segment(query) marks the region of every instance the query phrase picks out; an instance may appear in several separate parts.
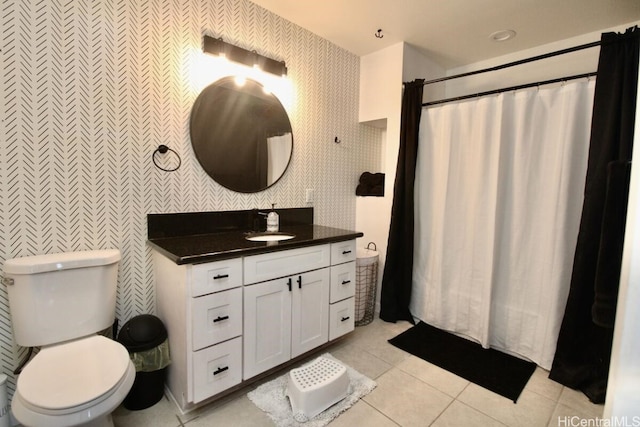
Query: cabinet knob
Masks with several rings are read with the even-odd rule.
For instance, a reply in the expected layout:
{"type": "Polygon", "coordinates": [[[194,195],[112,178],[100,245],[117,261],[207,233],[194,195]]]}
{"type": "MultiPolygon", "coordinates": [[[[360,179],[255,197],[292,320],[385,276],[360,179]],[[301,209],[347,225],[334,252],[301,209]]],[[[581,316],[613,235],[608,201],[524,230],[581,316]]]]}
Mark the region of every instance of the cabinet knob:
{"type": "Polygon", "coordinates": [[[214,318],[213,323],[214,323],[222,321],[230,319],[228,315],[225,316],[218,316],[215,320],[214,318]]]}
{"type": "Polygon", "coordinates": [[[289,292],[293,291],[292,290],[292,280],[293,279],[289,278],[287,284],[289,292]]]}
{"type": "Polygon", "coordinates": [[[215,280],[227,278],[229,277],[229,274],[218,274],[213,277],[213,280],[215,280]]]}
{"type": "Polygon", "coordinates": [[[301,276],[298,276],[297,282],[298,284],[299,289],[303,288],[302,287],[302,280],[301,276]]]}
{"type": "Polygon", "coordinates": [[[219,368],[215,371],[213,373],[214,376],[219,374],[223,372],[228,370],[230,368],[227,366],[223,366],[225,367],[217,367],[219,368]]]}
{"type": "Polygon", "coordinates": [[[350,316],[346,316],[348,317],[342,317],[341,320],[342,322],[346,321],[350,319],[350,316]]]}
{"type": "Polygon", "coordinates": [[[341,253],[344,255],[349,254],[353,251],[349,250],[346,250],[341,253]]]}
{"type": "Polygon", "coordinates": [[[352,281],[348,280],[343,280],[342,283],[342,285],[345,285],[350,283],[352,281]]]}

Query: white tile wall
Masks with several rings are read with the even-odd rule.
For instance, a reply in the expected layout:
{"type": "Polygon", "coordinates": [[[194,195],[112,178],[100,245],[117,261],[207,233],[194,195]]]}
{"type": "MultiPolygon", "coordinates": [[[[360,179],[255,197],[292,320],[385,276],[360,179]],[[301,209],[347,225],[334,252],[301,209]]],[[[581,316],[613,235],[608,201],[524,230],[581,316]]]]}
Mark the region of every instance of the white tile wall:
{"type": "MultiPolygon", "coordinates": [[[[359,67],[358,57],[246,0],[73,0],[3,0],[0,12],[0,96],[2,103],[0,130],[0,262],[16,256],[113,247],[123,251],[119,281],[117,316],[122,323],[135,315],[154,311],[154,290],[150,251],[146,244],[146,213],[243,209],[268,206],[291,207],[309,206],[304,202],[305,188],[315,188],[316,223],[345,228],[355,227],[355,187],[360,173],[376,167],[380,154],[380,130],[357,124],[359,67]],[[286,62],[295,96],[290,112],[294,133],[294,156],[288,172],[273,188],[251,195],[230,192],[212,181],[199,166],[192,152],[188,133],[188,117],[197,92],[189,78],[194,72],[193,54],[199,50],[203,32],[286,62]],[[154,168],[150,155],[159,144],[166,144],[180,153],[183,166],[175,173],[166,173],[154,168]],[[343,143],[333,144],[336,135],[343,143]]],[[[0,371],[10,374],[24,351],[13,342],[5,287],[0,288],[0,371]]],[[[12,394],[16,380],[11,376],[8,386],[12,394]]]]}

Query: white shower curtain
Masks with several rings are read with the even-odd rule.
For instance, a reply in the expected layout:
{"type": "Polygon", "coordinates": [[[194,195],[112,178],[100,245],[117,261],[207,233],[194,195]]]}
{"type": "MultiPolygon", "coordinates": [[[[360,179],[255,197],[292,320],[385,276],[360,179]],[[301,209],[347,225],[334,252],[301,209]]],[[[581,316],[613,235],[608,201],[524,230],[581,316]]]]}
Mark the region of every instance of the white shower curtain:
{"type": "Polygon", "coordinates": [[[585,80],[553,87],[506,93],[438,107],[425,108],[422,113],[416,177],[415,245],[411,312],[426,323],[472,338],[486,347],[495,348],[530,359],[546,369],[551,367],[568,292],[582,205],[588,153],[590,126],[595,82],[585,80]]]}
{"type": "Polygon", "coordinates": [[[271,137],[267,138],[267,150],[268,154],[267,163],[267,185],[270,185],[276,182],[283,174],[288,164],[292,148],[292,137],[291,133],[285,133],[284,135],[271,137]]]}

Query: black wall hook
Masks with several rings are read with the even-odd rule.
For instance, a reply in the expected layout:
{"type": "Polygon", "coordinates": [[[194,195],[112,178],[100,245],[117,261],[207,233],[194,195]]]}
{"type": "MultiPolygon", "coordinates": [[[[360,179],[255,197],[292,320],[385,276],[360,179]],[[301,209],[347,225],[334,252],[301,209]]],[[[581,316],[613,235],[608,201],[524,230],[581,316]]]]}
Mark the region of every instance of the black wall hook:
{"type": "Polygon", "coordinates": [[[380,39],[384,37],[384,35],[382,33],[382,29],[378,29],[376,33],[374,35],[375,37],[380,39]]]}
{"type": "Polygon", "coordinates": [[[334,138],[334,142],[337,144],[338,144],[342,142],[337,136],[334,138]]]}

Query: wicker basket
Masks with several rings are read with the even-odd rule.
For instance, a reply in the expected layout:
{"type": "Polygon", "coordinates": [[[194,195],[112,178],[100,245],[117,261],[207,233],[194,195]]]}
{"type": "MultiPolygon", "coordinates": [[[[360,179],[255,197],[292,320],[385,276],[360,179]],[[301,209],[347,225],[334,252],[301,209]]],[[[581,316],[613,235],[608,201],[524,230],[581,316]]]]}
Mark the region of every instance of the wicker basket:
{"type": "Polygon", "coordinates": [[[378,274],[378,263],[379,255],[376,249],[375,243],[371,242],[364,248],[358,248],[356,260],[356,283],[355,306],[355,326],[362,326],[371,323],[373,320],[375,308],[377,278],[378,274]]]}

